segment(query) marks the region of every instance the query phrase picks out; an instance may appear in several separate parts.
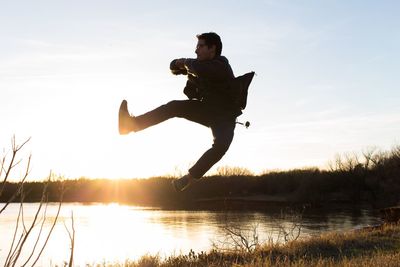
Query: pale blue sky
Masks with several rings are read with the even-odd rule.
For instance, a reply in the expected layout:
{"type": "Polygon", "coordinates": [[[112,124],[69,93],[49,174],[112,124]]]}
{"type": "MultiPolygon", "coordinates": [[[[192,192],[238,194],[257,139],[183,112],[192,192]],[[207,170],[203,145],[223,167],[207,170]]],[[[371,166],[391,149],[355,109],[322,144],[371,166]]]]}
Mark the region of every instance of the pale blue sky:
{"type": "Polygon", "coordinates": [[[194,57],[195,35],[202,32],[215,31],[223,38],[223,54],[229,59],[236,76],[254,70],[257,74],[250,89],[247,109],[239,119],[251,121],[252,125],[248,130],[238,126],[232,146],[225,156],[215,167],[227,165],[245,167],[257,173],[270,169],[286,169],[311,166],[324,167],[337,153],[360,152],[370,146],[388,149],[400,143],[400,78],[398,74],[400,38],[400,3],[396,1],[184,1],[4,1],[0,2],[0,147],[8,149],[11,136],[15,133],[19,140],[32,136],[29,149],[33,155],[33,178],[43,178],[50,170],[68,177],[144,177],[174,173],[178,169],[184,172],[213,143],[209,129],[180,119],[175,119],[142,132],[123,137],[117,134],[116,116],[120,101],[126,98],[133,114],[138,115],[173,99],[184,99],[182,92],[185,80],[170,74],[168,68],[170,60],[181,57],[194,57]]]}

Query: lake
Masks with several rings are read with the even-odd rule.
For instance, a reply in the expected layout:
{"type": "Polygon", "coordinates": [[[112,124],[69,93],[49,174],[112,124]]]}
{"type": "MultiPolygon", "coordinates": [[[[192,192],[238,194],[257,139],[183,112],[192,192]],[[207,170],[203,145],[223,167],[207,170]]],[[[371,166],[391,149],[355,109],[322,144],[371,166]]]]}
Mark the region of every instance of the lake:
{"type": "MultiPolygon", "coordinates": [[[[261,242],[271,241],[276,242],[284,242],[283,228],[287,231],[294,228],[297,224],[301,227],[300,238],[304,238],[328,231],[342,231],[381,223],[378,212],[369,207],[339,207],[327,209],[308,209],[301,211],[293,212],[289,209],[282,209],[274,207],[269,210],[257,211],[203,211],[163,210],[156,208],[143,207],[115,204],[98,204],[64,203],[61,209],[59,220],[37,265],[42,266],[51,266],[60,265],[70,257],[70,241],[67,229],[71,230],[71,212],[73,212],[75,228],[75,243],[74,260],[75,266],[85,266],[85,264],[123,262],[128,259],[135,260],[146,254],[153,255],[157,254],[163,257],[187,253],[192,249],[196,252],[209,251],[214,243],[221,247],[227,240],[227,229],[241,230],[243,235],[251,236],[255,228],[261,242]]],[[[0,216],[0,265],[3,266],[9,252],[16,226],[16,222],[19,211],[19,204],[11,204],[0,216]]],[[[43,238],[38,242],[42,244],[51,226],[57,209],[57,203],[51,203],[48,207],[42,233],[43,238]]],[[[28,230],[34,217],[39,203],[26,203],[23,210],[25,225],[28,230]]],[[[26,250],[22,250],[21,262],[29,256],[42,222],[38,222],[26,244],[26,250]]],[[[23,229],[20,223],[18,231],[23,229]]]]}

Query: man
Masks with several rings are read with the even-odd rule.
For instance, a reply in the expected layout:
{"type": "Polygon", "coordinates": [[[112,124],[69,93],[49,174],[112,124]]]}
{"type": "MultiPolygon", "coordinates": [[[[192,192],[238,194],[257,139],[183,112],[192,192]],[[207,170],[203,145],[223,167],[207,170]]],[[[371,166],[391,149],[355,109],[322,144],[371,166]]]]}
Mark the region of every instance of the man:
{"type": "Polygon", "coordinates": [[[184,191],[192,182],[201,178],[215,163],[219,161],[228,149],[233,139],[236,121],[236,117],[241,114],[241,109],[236,106],[229,92],[229,84],[234,78],[233,72],[227,58],[221,56],[222,44],[220,37],[215,33],[211,32],[197,35],[198,40],[195,52],[197,56],[197,59],[182,58],[173,60],[170,65],[171,72],[176,75],[188,75],[188,80],[183,92],[188,96],[189,100],[178,100],[172,101],[140,116],[131,116],[128,111],[126,99],[122,101],[119,112],[119,132],[123,135],[132,132],[136,132],[157,124],[174,117],[184,118],[211,128],[212,133],[214,138],[212,147],[204,153],[196,163],[189,170],[187,174],[179,179],[175,179],[172,183],[176,191],[184,191]]]}

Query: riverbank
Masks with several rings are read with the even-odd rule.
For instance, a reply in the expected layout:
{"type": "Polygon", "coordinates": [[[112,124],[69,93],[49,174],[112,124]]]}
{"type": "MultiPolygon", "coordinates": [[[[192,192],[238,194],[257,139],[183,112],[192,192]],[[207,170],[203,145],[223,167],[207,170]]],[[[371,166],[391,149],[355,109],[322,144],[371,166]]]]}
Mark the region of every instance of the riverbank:
{"type": "MultiPolygon", "coordinates": [[[[185,209],[189,210],[208,209],[225,209],[255,208],[259,209],[268,208],[272,203],[276,204],[310,206],[314,207],[341,204],[345,205],[364,204],[369,204],[378,209],[400,204],[400,145],[387,152],[371,151],[363,153],[363,160],[355,155],[336,158],[328,171],[315,168],[299,169],[283,171],[271,171],[258,175],[254,175],[249,171],[238,168],[226,168],[214,175],[203,178],[185,191],[177,194],[171,185],[172,179],[179,178],[170,176],[139,179],[90,179],[82,178],[74,180],[52,180],[48,182],[24,182],[24,190],[28,193],[24,195],[24,202],[36,202],[41,200],[43,196],[43,188],[47,188],[49,202],[59,201],[61,194],[64,202],[94,202],[109,203],[113,202],[133,205],[157,207],[168,209],[185,209]]],[[[20,184],[4,182],[0,196],[0,202],[7,202],[11,199],[16,202],[21,201],[15,194],[19,189],[20,184]]]]}
{"type": "MultiPolygon", "coordinates": [[[[358,158],[345,157],[345,159],[337,159],[330,170],[321,170],[317,168],[299,169],[283,171],[271,171],[256,175],[237,169],[229,170],[202,179],[185,191],[177,194],[171,185],[171,181],[176,178],[171,176],[140,179],[93,179],[81,178],[74,180],[52,180],[48,182],[24,182],[24,188],[27,193],[23,196],[25,202],[37,202],[42,199],[43,188],[47,188],[49,202],[59,201],[61,194],[64,202],[82,202],[119,203],[142,206],[159,207],[165,209],[185,209],[189,210],[208,209],[220,209],[255,208],[259,209],[268,208],[273,203],[277,204],[309,206],[314,207],[341,204],[345,205],[368,204],[378,209],[400,204],[400,147],[396,147],[391,152],[364,155],[365,159],[360,162],[358,158]]],[[[7,202],[11,199],[17,203],[21,200],[15,196],[20,184],[4,182],[0,202],[7,202]]]]}
{"type": "Polygon", "coordinates": [[[356,230],[343,233],[327,233],[317,237],[309,238],[305,240],[298,240],[290,242],[284,245],[272,245],[265,244],[259,248],[252,252],[230,252],[212,251],[208,253],[197,253],[192,252],[187,255],[176,256],[172,256],[166,259],[162,259],[158,256],[145,256],[135,262],[130,262],[110,264],[105,266],[122,266],[137,267],[162,266],[166,267],[173,266],[398,266],[400,259],[400,224],[384,224],[384,225],[356,230]]]}

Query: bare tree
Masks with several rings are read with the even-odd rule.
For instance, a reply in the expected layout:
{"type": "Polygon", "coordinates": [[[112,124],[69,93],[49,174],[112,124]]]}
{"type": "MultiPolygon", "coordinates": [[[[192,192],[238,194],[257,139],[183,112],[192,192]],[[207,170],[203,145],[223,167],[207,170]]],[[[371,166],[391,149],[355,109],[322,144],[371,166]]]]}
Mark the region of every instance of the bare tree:
{"type": "Polygon", "coordinates": [[[247,252],[251,252],[258,248],[261,243],[259,239],[259,232],[258,234],[259,224],[253,224],[250,228],[246,229],[240,226],[232,224],[228,224],[222,228],[225,234],[225,238],[218,240],[214,240],[212,243],[213,248],[217,250],[224,251],[234,251],[247,252]]]}
{"type": "MultiPolygon", "coordinates": [[[[63,200],[63,196],[65,191],[63,182],[60,183],[59,193],[60,197],[55,217],[52,221],[50,229],[45,234],[44,227],[45,222],[48,218],[47,216],[49,200],[49,186],[52,182],[53,176],[51,173],[44,184],[40,201],[31,222],[28,225],[24,216],[24,203],[27,193],[24,186],[27,178],[30,172],[31,156],[29,154],[24,172],[18,183],[16,188],[10,195],[3,206],[0,210],[0,214],[13,202],[19,198],[19,209],[15,224],[14,232],[4,265],[5,267],[24,266],[35,266],[40,258],[48,242],[58,220],[63,200]],[[28,240],[33,240],[33,247],[28,247],[28,240]],[[38,228],[37,234],[32,230],[38,228]],[[24,260],[22,255],[25,255],[24,260]]],[[[12,190],[12,187],[7,188],[7,185],[10,185],[9,180],[12,176],[16,166],[23,162],[23,159],[18,159],[21,149],[30,141],[30,137],[19,146],[14,135],[11,141],[11,156],[7,158],[7,153],[4,154],[0,161],[0,178],[2,181],[0,185],[0,198],[6,190],[12,190]]],[[[70,265],[73,266],[71,261],[70,265]]]]}
{"type": "MultiPolygon", "coordinates": [[[[30,137],[20,145],[17,145],[15,137],[14,135],[11,141],[12,153],[11,158],[7,165],[7,154],[5,153],[2,158],[0,164],[1,164],[0,175],[0,179],[3,180],[1,185],[0,192],[0,197],[1,197],[8,182],[8,180],[12,171],[22,160],[17,158],[19,151],[30,141],[30,137]],[[3,174],[5,176],[2,178],[3,174]]],[[[19,182],[17,188],[11,196],[0,210],[0,215],[4,211],[11,202],[15,200],[15,198],[21,194],[21,190],[24,183],[30,171],[31,155],[28,157],[28,161],[26,169],[25,174],[19,182]]]]}
{"type": "Polygon", "coordinates": [[[371,147],[369,148],[368,148],[362,152],[364,159],[364,167],[367,171],[368,170],[372,167],[373,167],[373,160],[375,153],[376,155],[377,149],[376,147],[371,147]]]}
{"type": "Polygon", "coordinates": [[[251,171],[246,168],[240,167],[220,166],[222,167],[218,167],[217,170],[216,174],[222,176],[250,176],[254,175],[251,171]]]}
{"type": "Polygon", "coordinates": [[[396,159],[399,160],[400,160],[400,145],[398,145],[394,147],[391,151],[391,157],[396,159]]]}
{"type": "Polygon", "coordinates": [[[336,154],[334,160],[329,162],[328,165],[330,171],[349,172],[353,172],[362,169],[367,170],[373,166],[377,153],[375,148],[370,148],[362,152],[362,158],[356,152],[348,153],[344,153],[344,155],[336,154]]]}
{"type": "Polygon", "coordinates": [[[352,153],[347,153],[344,155],[345,159],[344,170],[346,171],[350,171],[350,172],[354,171],[357,167],[358,166],[360,166],[361,162],[360,164],[359,156],[354,152],[352,153]]]}
{"type": "Polygon", "coordinates": [[[278,225],[279,233],[276,243],[280,243],[281,242],[286,243],[290,242],[295,241],[300,237],[302,228],[302,212],[297,212],[291,209],[286,209],[285,211],[281,211],[281,215],[280,216],[278,225]]]}
{"type": "Polygon", "coordinates": [[[222,229],[225,235],[224,237],[212,241],[212,246],[215,250],[232,252],[245,252],[250,253],[258,249],[263,245],[268,245],[272,246],[284,243],[295,241],[300,237],[302,229],[302,210],[301,212],[290,209],[282,210],[278,218],[273,219],[274,225],[269,233],[264,233],[268,238],[265,240],[261,240],[260,235],[260,228],[258,223],[253,224],[249,227],[245,227],[231,223],[227,223],[222,229]],[[278,235],[275,234],[277,229],[278,235]]]}

